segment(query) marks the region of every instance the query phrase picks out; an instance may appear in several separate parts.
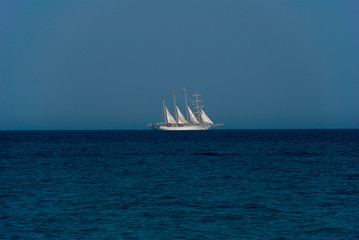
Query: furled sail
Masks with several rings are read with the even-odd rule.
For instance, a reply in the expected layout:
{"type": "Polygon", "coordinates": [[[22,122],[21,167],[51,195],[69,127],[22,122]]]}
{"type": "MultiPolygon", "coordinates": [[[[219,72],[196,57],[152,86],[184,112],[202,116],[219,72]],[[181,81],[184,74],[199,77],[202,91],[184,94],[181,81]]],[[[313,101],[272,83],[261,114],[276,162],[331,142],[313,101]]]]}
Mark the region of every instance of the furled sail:
{"type": "Polygon", "coordinates": [[[168,107],[165,107],[167,120],[167,123],[175,124],[177,122],[175,120],[167,108],[168,107]]]}
{"type": "Polygon", "coordinates": [[[189,106],[188,109],[190,117],[190,122],[194,124],[199,124],[198,120],[197,119],[191,110],[189,106]]]}
{"type": "Polygon", "coordinates": [[[210,119],[201,108],[201,114],[202,120],[204,124],[209,124],[213,125],[214,124],[210,119]]]}
{"type": "Polygon", "coordinates": [[[187,122],[185,118],[179,109],[177,105],[176,107],[178,119],[178,123],[183,124],[187,124],[187,122]]]}

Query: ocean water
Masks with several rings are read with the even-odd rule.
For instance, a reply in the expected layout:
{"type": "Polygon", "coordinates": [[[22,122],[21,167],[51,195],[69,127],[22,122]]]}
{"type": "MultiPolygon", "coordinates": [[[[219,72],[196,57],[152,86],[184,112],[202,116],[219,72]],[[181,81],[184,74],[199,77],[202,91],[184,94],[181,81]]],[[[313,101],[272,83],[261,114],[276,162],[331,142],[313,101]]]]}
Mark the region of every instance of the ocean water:
{"type": "Polygon", "coordinates": [[[359,130],[215,130],[195,132],[166,132],[147,130],[140,131],[0,131],[0,239],[204,239],[359,239],[359,130]]]}

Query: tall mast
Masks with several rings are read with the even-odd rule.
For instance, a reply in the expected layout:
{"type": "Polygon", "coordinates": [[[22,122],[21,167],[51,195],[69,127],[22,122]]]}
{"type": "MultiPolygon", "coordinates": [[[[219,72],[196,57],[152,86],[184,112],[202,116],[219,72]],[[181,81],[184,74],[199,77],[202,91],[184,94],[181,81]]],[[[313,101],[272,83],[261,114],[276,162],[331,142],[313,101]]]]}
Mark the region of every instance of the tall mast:
{"type": "Polygon", "coordinates": [[[163,111],[165,124],[167,124],[166,113],[165,107],[164,98],[162,98],[163,102],[163,111]]]}
{"type": "Polygon", "coordinates": [[[186,93],[186,89],[184,89],[185,101],[186,107],[187,119],[188,125],[190,123],[189,119],[189,115],[187,101],[186,93]]]}
{"type": "Polygon", "coordinates": [[[198,95],[196,91],[195,95],[193,95],[196,99],[194,102],[197,104],[193,107],[197,109],[197,113],[196,111],[198,121],[201,123],[202,123],[201,119],[200,108],[204,106],[199,106],[199,102],[203,101],[201,100],[199,100],[198,97],[199,96],[201,95],[199,93],[198,95]]]}
{"type": "Polygon", "coordinates": [[[178,125],[178,116],[176,104],[175,96],[175,92],[173,91],[174,105],[175,112],[176,118],[176,122],[178,125]]]}

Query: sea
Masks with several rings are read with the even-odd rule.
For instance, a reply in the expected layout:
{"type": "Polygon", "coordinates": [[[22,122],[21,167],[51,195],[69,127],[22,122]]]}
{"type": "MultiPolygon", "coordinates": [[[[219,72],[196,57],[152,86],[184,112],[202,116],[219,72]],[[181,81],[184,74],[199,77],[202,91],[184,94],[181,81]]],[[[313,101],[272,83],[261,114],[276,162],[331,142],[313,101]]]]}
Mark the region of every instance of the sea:
{"type": "Polygon", "coordinates": [[[359,239],[359,130],[220,130],[175,132],[149,130],[129,131],[0,131],[0,239],[142,239],[289,239],[359,239]]]}

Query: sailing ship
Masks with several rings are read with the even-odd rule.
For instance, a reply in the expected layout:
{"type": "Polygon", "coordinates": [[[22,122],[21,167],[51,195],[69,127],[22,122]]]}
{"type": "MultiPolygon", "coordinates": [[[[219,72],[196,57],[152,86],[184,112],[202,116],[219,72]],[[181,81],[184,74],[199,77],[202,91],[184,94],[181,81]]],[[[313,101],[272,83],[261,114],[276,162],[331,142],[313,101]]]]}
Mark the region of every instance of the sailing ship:
{"type": "Polygon", "coordinates": [[[175,112],[175,116],[174,118],[166,106],[163,98],[162,97],[163,113],[164,121],[159,123],[152,124],[148,124],[147,127],[158,130],[202,130],[207,130],[212,127],[216,127],[224,124],[214,124],[211,120],[206,114],[203,110],[199,103],[203,101],[198,98],[201,95],[196,93],[192,96],[196,98],[193,102],[193,108],[197,109],[194,114],[191,109],[187,103],[187,96],[185,88],[184,90],[185,101],[186,111],[186,118],[182,113],[179,108],[176,104],[175,94],[173,93],[174,106],[175,112]]]}

